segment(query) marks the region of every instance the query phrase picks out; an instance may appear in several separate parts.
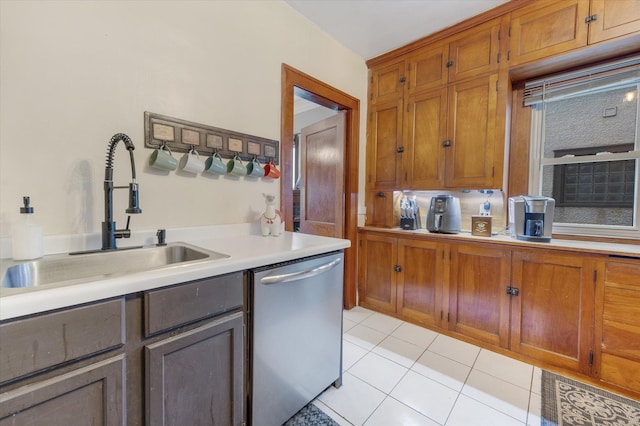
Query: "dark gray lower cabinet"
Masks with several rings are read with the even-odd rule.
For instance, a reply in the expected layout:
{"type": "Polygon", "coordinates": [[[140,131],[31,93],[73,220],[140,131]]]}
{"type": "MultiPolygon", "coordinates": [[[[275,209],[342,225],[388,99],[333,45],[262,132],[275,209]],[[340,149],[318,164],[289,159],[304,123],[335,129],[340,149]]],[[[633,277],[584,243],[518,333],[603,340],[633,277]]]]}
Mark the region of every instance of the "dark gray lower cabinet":
{"type": "Polygon", "coordinates": [[[0,426],[34,425],[75,426],[149,425],[178,426],[206,425],[239,426],[244,424],[244,272],[236,272],[31,316],[0,322],[0,426]]]}
{"type": "Polygon", "coordinates": [[[24,386],[0,395],[0,426],[19,425],[79,426],[92,425],[114,426],[126,424],[124,405],[124,382],[125,366],[124,355],[119,355],[43,381],[24,386]]]}
{"type": "Polygon", "coordinates": [[[147,424],[152,425],[240,425],[243,421],[243,317],[241,311],[188,331],[147,346],[145,352],[147,424]]]}

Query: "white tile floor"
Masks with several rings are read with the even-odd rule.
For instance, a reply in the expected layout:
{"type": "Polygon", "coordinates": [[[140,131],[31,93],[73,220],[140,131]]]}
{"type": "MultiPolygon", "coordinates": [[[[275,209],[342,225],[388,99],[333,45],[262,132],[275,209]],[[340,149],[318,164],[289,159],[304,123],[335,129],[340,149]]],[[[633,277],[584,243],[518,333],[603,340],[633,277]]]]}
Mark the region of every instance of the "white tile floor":
{"type": "Polygon", "coordinates": [[[540,369],[475,346],[361,307],[344,312],[343,367],[343,386],[338,389],[330,387],[313,402],[341,425],[392,426],[426,425],[465,426],[532,426],[540,424],[540,369]]]}

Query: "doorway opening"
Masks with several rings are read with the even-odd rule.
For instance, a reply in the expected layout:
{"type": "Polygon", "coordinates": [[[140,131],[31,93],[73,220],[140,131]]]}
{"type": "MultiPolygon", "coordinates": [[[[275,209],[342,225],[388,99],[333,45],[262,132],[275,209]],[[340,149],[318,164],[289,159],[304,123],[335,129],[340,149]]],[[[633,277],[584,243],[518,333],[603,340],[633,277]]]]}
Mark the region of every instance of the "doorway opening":
{"type": "Polygon", "coordinates": [[[359,108],[359,100],[310,76],[287,65],[282,63],[281,114],[281,210],[284,214],[286,231],[293,231],[294,221],[293,207],[294,197],[294,174],[296,169],[294,163],[294,117],[295,113],[294,100],[296,96],[335,111],[343,111],[345,118],[345,144],[343,152],[344,200],[344,209],[342,237],[351,241],[351,247],[345,250],[344,283],[344,308],[349,309],[356,305],[356,266],[358,179],[359,108]]]}

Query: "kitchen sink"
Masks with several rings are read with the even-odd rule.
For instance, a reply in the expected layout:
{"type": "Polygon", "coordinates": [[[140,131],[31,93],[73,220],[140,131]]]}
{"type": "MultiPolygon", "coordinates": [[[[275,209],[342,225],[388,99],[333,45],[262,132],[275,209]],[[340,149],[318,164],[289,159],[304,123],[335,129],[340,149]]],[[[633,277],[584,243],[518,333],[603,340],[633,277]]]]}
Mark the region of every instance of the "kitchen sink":
{"type": "Polygon", "coordinates": [[[51,255],[33,261],[19,262],[8,260],[0,260],[0,265],[2,273],[2,288],[19,288],[44,286],[64,283],[67,284],[94,281],[120,275],[172,267],[179,265],[204,261],[228,258],[228,255],[208,250],[184,243],[172,243],[165,246],[159,246],[120,250],[95,252],[75,255],[51,255]]]}

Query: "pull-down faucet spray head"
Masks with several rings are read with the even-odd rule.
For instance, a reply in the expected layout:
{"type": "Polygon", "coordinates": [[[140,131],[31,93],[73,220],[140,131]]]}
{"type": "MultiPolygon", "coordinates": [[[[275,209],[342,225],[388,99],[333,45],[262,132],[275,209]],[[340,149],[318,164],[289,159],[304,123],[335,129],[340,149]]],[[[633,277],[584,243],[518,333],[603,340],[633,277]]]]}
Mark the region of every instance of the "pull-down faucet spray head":
{"type": "Polygon", "coordinates": [[[135,165],[133,153],[135,147],[132,141],[126,134],[118,133],[113,136],[110,141],[106,161],[104,186],[105,200],[105,220],[102,224],[102,250],[112,250],[116,249],[115,238],[128,238],[130,235],[129,224],[130,216],[127,220],[127,227],[123,230],[116,230],[113,218],[113,188],[127,188],[125,187],[115,187],[113,184],[113,165],[115,149],[119,141],[123,141],[127,150],[129,151],[132,176],[132,181],[129,185],[129,206],[125,212],[129,214],[138,214],[143,211],[139,208],[139,200],[138,185],[135,181],[136,177],[135,165]]]}

